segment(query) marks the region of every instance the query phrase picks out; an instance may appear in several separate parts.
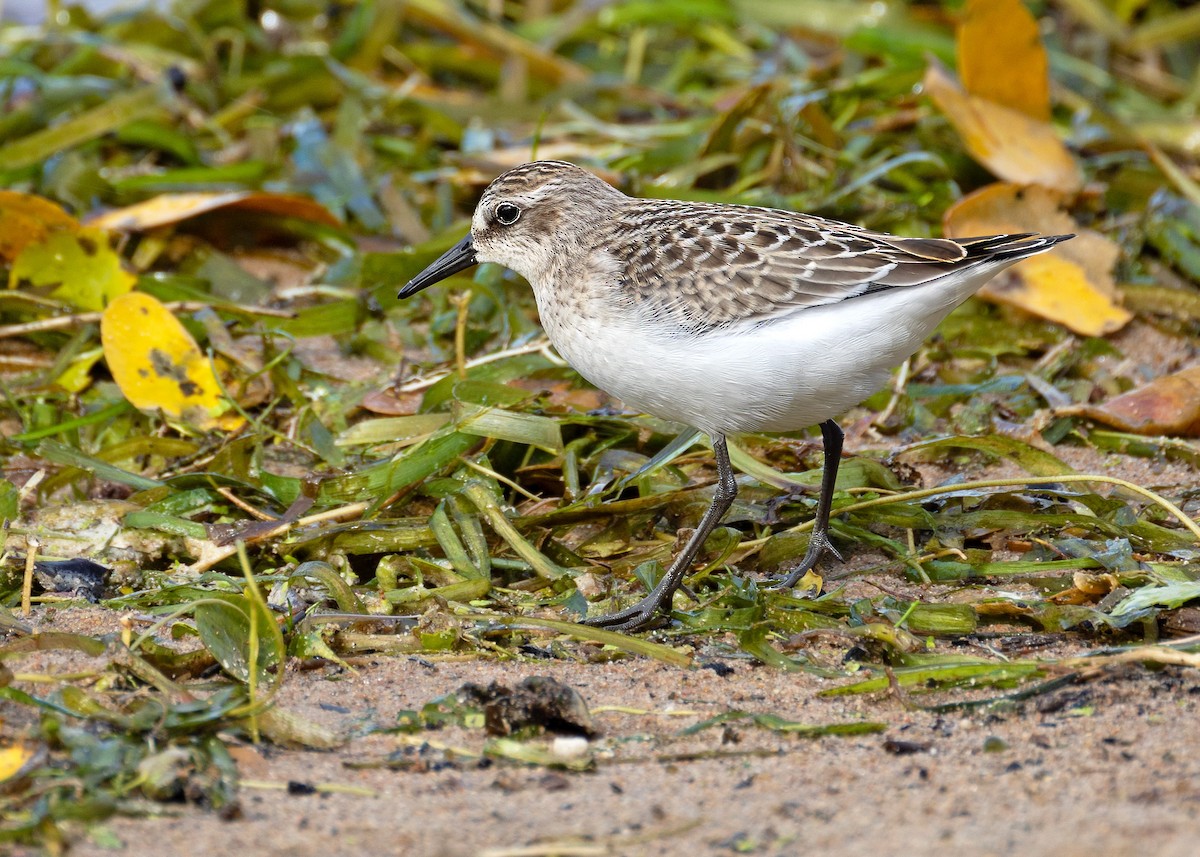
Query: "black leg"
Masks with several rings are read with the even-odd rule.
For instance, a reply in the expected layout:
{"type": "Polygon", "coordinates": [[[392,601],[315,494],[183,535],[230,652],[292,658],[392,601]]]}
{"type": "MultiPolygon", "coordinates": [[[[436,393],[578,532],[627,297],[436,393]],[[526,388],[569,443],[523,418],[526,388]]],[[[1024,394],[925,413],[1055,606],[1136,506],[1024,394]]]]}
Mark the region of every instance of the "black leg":
{"type": "Polygon", "coordinates": [[[818,502],[814,525],[807,550],[802,560],[783,577],[770,586],[771,590],[790,589],[808,571],[813,568],[823,553],[827,550],[837,557],[842,559],[830,542],[828,536],[830,512],[842,450],[844,435],[840,427],[833,419],[820,423],[824,449],[824,461],[820,496],[818,502]]]}
{"type": "Polygon", "coordinates": [[[711,434],[718,472],[718,482],[712,502],[695,531],[652,592],[636,604],[622,611],[584,620],[583,624],[623,631],[635,630],[653,623],[659,610],[669,610],[673,594],[679,588],[695,557],[732,504],[737,494],[737,487],[724,436],[719,434],[711,434]]]}

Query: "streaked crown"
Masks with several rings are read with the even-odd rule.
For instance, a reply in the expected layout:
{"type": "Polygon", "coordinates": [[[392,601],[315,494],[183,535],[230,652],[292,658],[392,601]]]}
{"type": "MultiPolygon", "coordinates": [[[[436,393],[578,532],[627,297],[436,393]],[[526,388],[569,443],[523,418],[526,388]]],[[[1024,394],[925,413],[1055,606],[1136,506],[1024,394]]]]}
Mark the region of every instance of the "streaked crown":
{"type": "Polygon", "coordinates": [[[496,262],[516,271],[532,282],[580,245],[583,236],[600,222],[611,218],[629,198],[582,168],[566,162],[548,160],[527,163],[500,175],[485,190],[474,212],[471,233],[477,257],[480,262],[496,262]]]}

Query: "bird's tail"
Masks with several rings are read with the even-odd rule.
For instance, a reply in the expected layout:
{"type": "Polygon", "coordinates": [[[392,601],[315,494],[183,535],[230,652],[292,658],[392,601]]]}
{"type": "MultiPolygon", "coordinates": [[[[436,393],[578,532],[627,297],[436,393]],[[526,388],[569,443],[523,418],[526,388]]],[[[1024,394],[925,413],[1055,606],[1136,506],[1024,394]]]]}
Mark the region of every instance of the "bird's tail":
{"type": "Polygon", "coordinates": [[[1074,234],[1050,235],[1040,235],[1036,233],[1016,233],[967,238],[954,240],[966,250],[966,259],[996,259],[1022,259],[1044,251],[1057,244],[1075,237],[1074,234]]]}

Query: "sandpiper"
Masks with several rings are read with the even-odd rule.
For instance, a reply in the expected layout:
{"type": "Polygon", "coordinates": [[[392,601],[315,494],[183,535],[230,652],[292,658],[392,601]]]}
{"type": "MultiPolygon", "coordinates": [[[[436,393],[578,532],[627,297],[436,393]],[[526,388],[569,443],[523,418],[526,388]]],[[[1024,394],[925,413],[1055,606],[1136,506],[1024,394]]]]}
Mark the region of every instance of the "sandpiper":
{"type": "Polygon", "coordinates": [[[733,502],[737,488],[725,441],[728,433],[796,430],[819,423],[826,452],[813,532],[805,556],[774,585],[789,588],[829,549],[828,523],[844,433],[833,419],[883,386],[891,369],[913,354],[944,317],[1002,269],[1074,236],[1025,233],[961,239],[905,238],[800,213],[757,207],[631,198],[578,166],[560,161],[536,161],[503,173],[485,190],[474,212],[470,233],[402,288],[401,299],[480,262],[500,263],[523,276],[532,286],[543,326],[556,349],[583,377],[635,409],[700,429],[710,436],[719,474],[713,500],[696,529],[653,591],[628,609],[586,620],[589,624],[629,631],[654,623],[660,608],[666,610],[700,549],[733,502]]]}

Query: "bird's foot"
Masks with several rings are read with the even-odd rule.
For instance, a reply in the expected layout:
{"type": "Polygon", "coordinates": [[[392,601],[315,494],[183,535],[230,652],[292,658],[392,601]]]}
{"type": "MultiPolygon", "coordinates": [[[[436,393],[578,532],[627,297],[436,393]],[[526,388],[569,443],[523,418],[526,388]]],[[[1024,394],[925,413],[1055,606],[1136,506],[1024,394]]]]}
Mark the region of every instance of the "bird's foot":
{"type": "Polygon", "coordinates": [[[770,525],[778,524],[782,519],[782,512],[785,506],[794,502],[803,497],[808,497],[819,493],[819,489],[814,487],[799,485],[795,486],[776,496],[768,499],[764,504],[764,514],[763,523],[770,525]]]}
{"type": "Polygon", "coordinates": [[[665,625],[670,619],[660,611],[664,608],[662,596],[656,591],[630,607],[620,611],[582,620],[580,624],[622,632],[649,629],[665,625]]]}
{"type": "Polygon", "coordinates": [[[832,554],[838,561],[845,562],[844,558],[829,540],[827,533],[814,531],[805,554],[802,560],[782,577],[764,589],[768,591],[779,591],[791,589],[807,572],[814,568],[818,561],[825,552],[832,554]]]}

